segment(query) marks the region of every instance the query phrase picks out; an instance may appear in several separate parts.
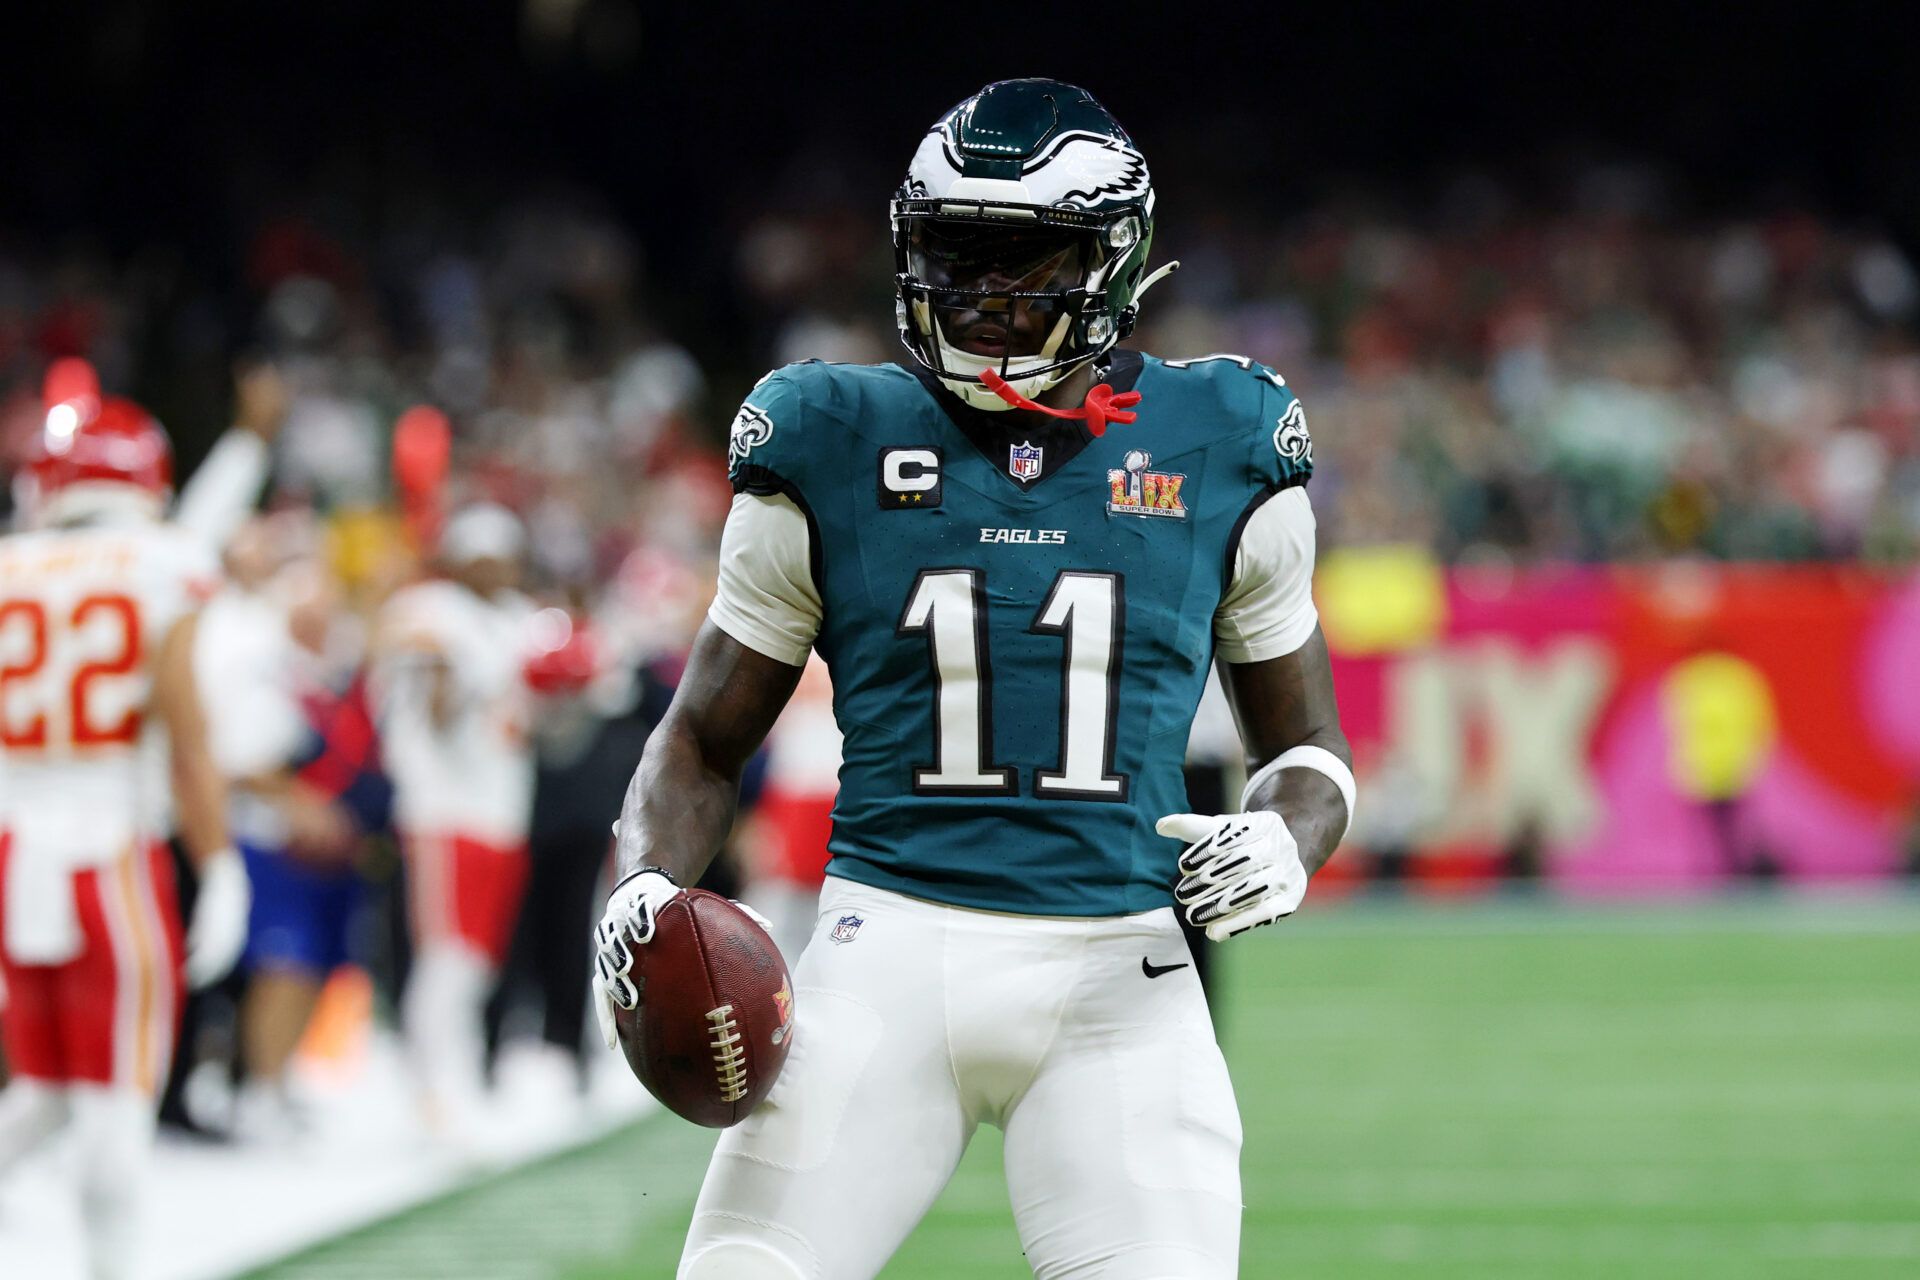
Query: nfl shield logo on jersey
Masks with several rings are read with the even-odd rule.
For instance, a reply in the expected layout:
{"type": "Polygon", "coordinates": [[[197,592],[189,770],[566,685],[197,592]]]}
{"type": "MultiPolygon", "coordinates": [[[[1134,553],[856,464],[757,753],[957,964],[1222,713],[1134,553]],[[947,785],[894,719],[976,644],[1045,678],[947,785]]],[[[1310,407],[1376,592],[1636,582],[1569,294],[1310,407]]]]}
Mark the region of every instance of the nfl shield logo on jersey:
{"type": "Polygon", "coordinates": [[[831,940],[837,943],[851,942],[864,922],[862,918],[856,914],[849,914],[839,918],[830,934],[831,940]]]}
{"type": "Polygon", "coordinates": [[[1032,445],[1030,441],[1011,446],[1008,468],[1011,475],[1017,480],[1027,481],[1038,477],[1041,471],[1043,452],[1043,447],[1032,445]]]}

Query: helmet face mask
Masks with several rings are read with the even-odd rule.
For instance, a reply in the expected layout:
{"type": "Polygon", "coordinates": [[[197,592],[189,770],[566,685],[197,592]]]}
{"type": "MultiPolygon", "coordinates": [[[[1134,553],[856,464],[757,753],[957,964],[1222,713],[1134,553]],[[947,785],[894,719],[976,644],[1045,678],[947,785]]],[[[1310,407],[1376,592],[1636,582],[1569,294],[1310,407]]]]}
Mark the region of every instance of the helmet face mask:
{"type": "Polygon", "coordinates": [[[897,281],[913,350],[932,371],[951,382],[964,382],[972,399],[990,396],[979,383],[980,372],[988,367],[1012,381],[1049,386],[1099,351],[1096,335],[1105,327],[1091,324],[1107,303],[1100,282],[1110,261],[1102,229],[1090,220],[1052,218],[1043,223],[1025,209],[1009,212],[986,210],[957,218],[935,201],[902,201],[896,211],[897,281]]]}
{"type": "Polygon", "coordinates": [[[990,367],[1030,399],[1105,352],[1131,329],[1151,239],[1153,195],[1143,159],[1108,112],[1081,89],[1052,80],[1024,80],[993,84],[945,116],[924,139],[892,207],[899,328],[909,350],[953,392],[980,409],[1010,407],[980,381],[990,367]]]}

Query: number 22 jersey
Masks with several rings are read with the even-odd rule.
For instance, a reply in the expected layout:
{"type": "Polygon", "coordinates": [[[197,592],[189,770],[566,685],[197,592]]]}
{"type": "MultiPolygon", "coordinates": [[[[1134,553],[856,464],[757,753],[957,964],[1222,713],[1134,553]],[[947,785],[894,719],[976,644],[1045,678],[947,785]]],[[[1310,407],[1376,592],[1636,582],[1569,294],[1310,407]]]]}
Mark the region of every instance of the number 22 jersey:
{"type": "Polygon", "coordinates": [[[149,711],[156,657],[173,625],[198,609],[219,585],[214,553],[191,534],[166,523],[132,520],[28,532],[0,538],[0,821],[15,860],[53,862],[76,869],[120,858],[139,841],[164,837],[173,805],[165,733],[149,711]]]}
{"type": "Polygon", "coordinates": [[[1143,393],[1137,420],[1094,437],[1079,423],[1027,427],[1034,414],[980,414],[902,366],[794,364],[763,378],[734,420],[728,453],[734,496],[711,621],[745,647],[796,666],[816,647],[830,668],[844,752],[830,844],[829,874],[951,905],[1034,915],[1106,917],[1168,905],[1181,845],[1153,832],[1158,817],[1187,809],[1182,768],[1190,726],[1212,661],[1259,662],[1296,651],[1318,626],[1310,591],[1315,526],[1305,492],[1313,454],[1300,404],[1278,375],[1239,356],[1171,362],[1117,350],[1103,380],[1143,393]]]}

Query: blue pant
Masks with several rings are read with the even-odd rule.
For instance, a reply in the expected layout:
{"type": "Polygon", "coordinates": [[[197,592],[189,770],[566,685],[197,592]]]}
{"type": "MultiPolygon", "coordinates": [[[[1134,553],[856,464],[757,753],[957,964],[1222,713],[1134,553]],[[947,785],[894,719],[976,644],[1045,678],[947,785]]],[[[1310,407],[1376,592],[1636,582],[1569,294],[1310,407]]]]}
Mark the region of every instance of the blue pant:
{"type": "Polygon", "coordinates": [[[240,847],[252,884],[253,897],[244,965],[250,970],[299,971],[321,979],[350,959],[349,935],[364,893],[365,883],[352,867],[323,867],[303,863],[282,851],[261,848],[242,842],[240,847]]]}

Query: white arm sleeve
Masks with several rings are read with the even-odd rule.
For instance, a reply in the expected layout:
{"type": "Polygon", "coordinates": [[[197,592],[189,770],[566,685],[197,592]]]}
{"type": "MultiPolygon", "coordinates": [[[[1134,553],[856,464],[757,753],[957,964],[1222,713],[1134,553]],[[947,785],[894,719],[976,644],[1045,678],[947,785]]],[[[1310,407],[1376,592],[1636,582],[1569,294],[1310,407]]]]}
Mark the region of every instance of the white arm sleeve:
{"type": "Polygon", "coordinates": [[[1292,653],[1307,641],[1319,621],[1310,590],[1315,553],[1315,521],[1304,486],[1284,490],[1260,506],[1245,526],[1236,554],[1234,574],[1215,616],[1214,628],[1218,657],[1229,663],[1260,662],[1292,653]]]}
{"type": "Polygon", "coordinates": [[[208,726],[208,741],[217,767],[229,779],[254,777],[287,767],[306,739],[306,720],[285,676],[292,671],[294,660],[280,617],[223,597],[204,608],[196,635],[193,662],[208,726]]]}
{"type": "Polygon", "coordinates": [[[223,434],[180,491],[174,510],[174,523],[192,531],[217,550],[224,550],[227,542],[251,514],[270,471],[270,447],[257,433],[234,427],[223,434]]]}
{"type": "Polygon", "coordinates": [[[732,638],[767,657],[794,666],[804,666],[824,613],[811,569],[809,527],[805,516],[789,498],[781,495],[736,494],[723,534],[717,595],[709,611],[709,619],[732,638]]]}

